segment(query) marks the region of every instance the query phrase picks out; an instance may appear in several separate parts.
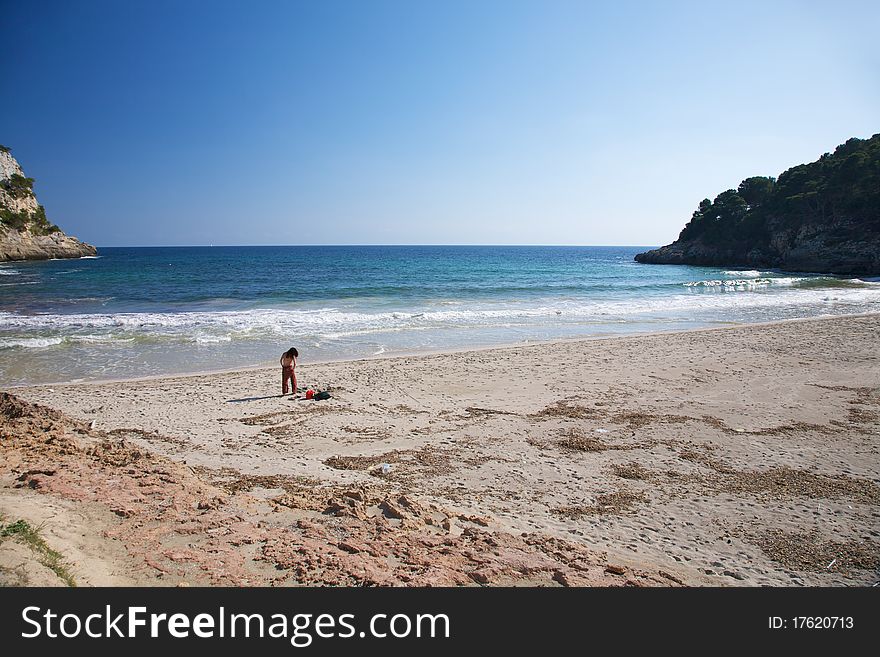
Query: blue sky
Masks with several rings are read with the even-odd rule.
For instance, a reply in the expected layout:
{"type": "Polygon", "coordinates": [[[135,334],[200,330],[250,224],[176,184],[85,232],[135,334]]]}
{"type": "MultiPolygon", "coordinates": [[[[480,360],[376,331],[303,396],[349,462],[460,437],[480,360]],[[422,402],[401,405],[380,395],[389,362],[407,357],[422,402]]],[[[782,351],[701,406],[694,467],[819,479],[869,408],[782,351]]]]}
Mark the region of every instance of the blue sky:
{"type": "Polygon", "coordinates": [[[880,2],[413,2],[30,1],[1,0],[4,52],[0,136],[33,178],[49,217],[69,232],[100,246],[200,244],[590,244],[655,245],[673,240],[698,203],[752,175],[776,175],[789,166],[814,159],[851,136],[866,137],[880,131],[880,51],[875,41],[880,2]]]}

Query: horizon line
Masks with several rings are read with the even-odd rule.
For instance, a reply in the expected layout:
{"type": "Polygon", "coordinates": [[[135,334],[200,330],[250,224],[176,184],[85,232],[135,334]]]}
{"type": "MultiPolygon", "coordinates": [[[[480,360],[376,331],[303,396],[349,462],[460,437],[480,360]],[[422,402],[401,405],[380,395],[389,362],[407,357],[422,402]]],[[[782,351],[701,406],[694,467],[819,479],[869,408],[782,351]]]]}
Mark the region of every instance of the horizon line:
{"type": "Polygon", "coordinates": [[[529,244],[521,243],[511,244],[489,243],[379,243],[318,243],[314,244],[156,244],[122,245],[118,244],[106,245],[94,245],[98,248],[224,248],[251,247],[270,247],[274,248],[297,247],[559,247],[580,248],[584,247],[603,248],[655,248],[659,245],[613,244],[565,244],[545,243],[529,244]]]}

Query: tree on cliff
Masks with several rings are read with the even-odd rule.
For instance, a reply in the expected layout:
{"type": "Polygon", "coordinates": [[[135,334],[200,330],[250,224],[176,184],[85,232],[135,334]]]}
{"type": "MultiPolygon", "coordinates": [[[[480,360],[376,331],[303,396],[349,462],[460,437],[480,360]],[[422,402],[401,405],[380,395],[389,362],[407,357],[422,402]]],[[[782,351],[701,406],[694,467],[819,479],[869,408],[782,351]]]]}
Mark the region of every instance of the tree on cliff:
{"type": "Polygon", "coordinates": [[[725,238],[731,237],[748,223],[756,223],[773,217],[791,223],[825,221],[844,213],[875,222],[880,221],[880,134],[866,140],[853,138],[838,147],[833,154],[825,154],[818,161],[793,167],[782,173],[777,181],[770,177],[751,177],[742,181],[737,190],[728,190],[718,195],[712,203],[704,199],[678,239],[694,239],[702,235],[725,238]]]}
{"type": "Polygon", "coordinates": [[[776,179],[771,177],[757,176],[745,179],[741,182],[737,190],[750,209],[759,207],[765,204],[771,197],[775,187],[776,179]]]}
{"type": "MultiPolygon", "coordinates": [[[[806,249],[832,249],[844,243],[875,242],[880,246],[880,133],[868,139],[852,138],[812,163],[795,166],[780,174],[778,178],[755,176],[743,180],[737,188],[724,191],[712,201],[703,199],[673,245],[635,256],[639,262],[689,264],[750,264],[766,266],[787,266],[787,253],[801,253],[806,249]]],[[[874,271],[875,264],[853,266],[853,271],[874,271]]],[[[865,251],[867,260],[879,258],[870,254],[871,249],[858,249],[865,251]]]]}

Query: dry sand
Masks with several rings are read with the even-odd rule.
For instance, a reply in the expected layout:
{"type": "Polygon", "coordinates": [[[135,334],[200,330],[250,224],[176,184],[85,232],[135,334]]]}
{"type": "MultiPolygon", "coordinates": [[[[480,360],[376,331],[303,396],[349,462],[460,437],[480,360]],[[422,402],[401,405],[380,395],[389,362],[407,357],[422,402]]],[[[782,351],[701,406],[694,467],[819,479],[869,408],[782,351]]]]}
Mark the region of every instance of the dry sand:
{"type": "MultiPolygon", "coordinates": [[[[7,523],[22,518],[40,527],[46,542],[61,553],[78,583],[338,584],[869,585],[880,580],[880,315],[871,315],[587,341],[570,341],[457,353],[310,365],[306,353],[297,370],[300,386],[331,390],[331,401],[280,398],[280,368],[99,384],[72,384],[15,389],[16,396],[67,415],[6,398],[0,446],[0,513],[7,523]]],[[[21,542],[7,536],[0,545],[0,575],[12,583],[41,583],[53,577],[28,560],[21,542]]]]}

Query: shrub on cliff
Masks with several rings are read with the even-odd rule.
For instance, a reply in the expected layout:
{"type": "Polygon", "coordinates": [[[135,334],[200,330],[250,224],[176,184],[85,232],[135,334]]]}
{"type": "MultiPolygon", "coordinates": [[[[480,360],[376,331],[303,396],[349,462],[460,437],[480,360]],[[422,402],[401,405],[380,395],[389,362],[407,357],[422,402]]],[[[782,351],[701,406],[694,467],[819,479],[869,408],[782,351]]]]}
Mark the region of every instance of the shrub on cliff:
{"type": "Polygon", "coordinates": [[[26,212],[14,212],[7,208],[0,208],[0,224],[14,230],[24,230],[28,225],[30,221],[30,214],[26,212]]]}
{"type": "Polygon", "coordinates": [[[0,182],[0,187],[14,199],[26,198],[33,195],[33,189],[34,179],[23,176],[19,174],[12,174],[12,176],[0,182]]]}
{"type": "Polygon", "coordinates": [[[49,222],[46,216],[44,207],[40,204],[37,211],[31,213],[24,211],[15,212],[8,208],[0,208],[0,224],[14,230],[22,231],[28,229],[32,233],[36,235],[47,235],[57,232],[61,232],[59,227],[49,222]]]}

